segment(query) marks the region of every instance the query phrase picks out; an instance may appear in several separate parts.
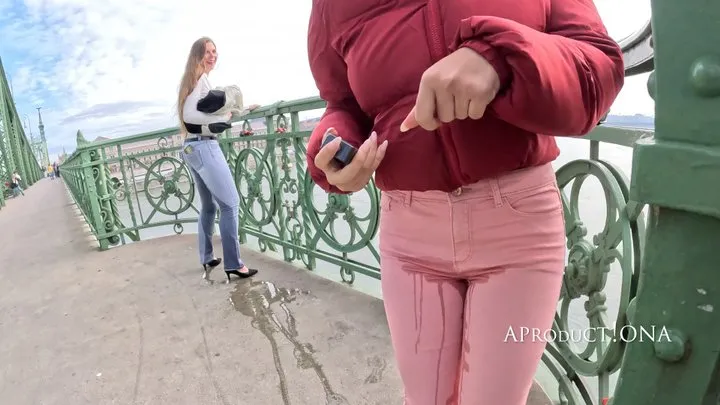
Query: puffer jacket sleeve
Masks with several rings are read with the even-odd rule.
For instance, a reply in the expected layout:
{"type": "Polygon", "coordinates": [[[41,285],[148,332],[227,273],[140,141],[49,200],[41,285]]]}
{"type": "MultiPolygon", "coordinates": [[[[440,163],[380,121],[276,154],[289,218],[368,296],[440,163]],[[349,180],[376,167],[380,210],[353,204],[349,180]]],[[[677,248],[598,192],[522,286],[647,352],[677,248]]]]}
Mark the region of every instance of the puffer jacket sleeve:
{"type": "Polygon", "coordinates": [[[308,32],[308,53],[310,68],[321,98],[326,101],[326,109],[321,119],[312,132],[307,149],[307,162],[310,174],[313,180],[325,191],[340,194],[344,192],[329,184],[323,171],[315,167],[314,160],[320,149],[321,141],[327,129],[334,128],[339,136],[344,140],[357,148],[367,139],[372,128],[372,122],[366,114],[362,111],[351,90],[347,76],[347,67],[344,61],[331,45],[331,31],[328,27],[328,19],[324,12],[323,2],[315,0],[312,8],[308,32]]]}
{"type": "Polygon", "coordinates": [[[494,66],[501,80],[501,90],[489,107],[488,111],[503,120],[518,127],[535,133],[558,136],[574,136],[588,134],[609,110],[624,84],[624,68],[622,52],[617,43],[609,36],[592,0],[551,0],[551,6],[545,32],[541,32],[514,21],[493,16],[476,16],[463,20],[460,25],[454,46],[471,48],[483,56],[494,66]]]}

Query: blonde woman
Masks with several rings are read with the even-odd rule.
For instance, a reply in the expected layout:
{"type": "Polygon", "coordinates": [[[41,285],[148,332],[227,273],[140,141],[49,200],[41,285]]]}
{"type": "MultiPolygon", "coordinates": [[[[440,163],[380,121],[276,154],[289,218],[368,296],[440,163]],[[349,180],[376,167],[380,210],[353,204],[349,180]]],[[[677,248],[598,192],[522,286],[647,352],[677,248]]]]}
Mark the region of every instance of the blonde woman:
{"type": "MultiPolygon", "coordinates": [[[[185,130],[185,137],[182,155],[193,176],[201,202],[201,206],[198,224],[198,239],[200,260],[203,267],[203,279],[208,280],[211,271],[221,263],[222,259],[214,256],[213,252],[212,237],[217,210],[215,202],[220,210],[220,219],[219,223],[227,282],[230,283],[230,275],[246,278],[255,275],[258,271],[247,267],[240,257],[238,233],[238,219],[239,197],[231,172],[217,141],[217,135],[231,127],[230,122],[233,111],[242,111],[242,94],[236,86],[212,90],[208,76],[215,66],[217,59],[217,49],[211,38],[203,37],[193,43],[187,61],[178,96],[178,111],[181,129],[185,130]]],[[[257,108],[254,104],[249,110],[257,108]]]]}

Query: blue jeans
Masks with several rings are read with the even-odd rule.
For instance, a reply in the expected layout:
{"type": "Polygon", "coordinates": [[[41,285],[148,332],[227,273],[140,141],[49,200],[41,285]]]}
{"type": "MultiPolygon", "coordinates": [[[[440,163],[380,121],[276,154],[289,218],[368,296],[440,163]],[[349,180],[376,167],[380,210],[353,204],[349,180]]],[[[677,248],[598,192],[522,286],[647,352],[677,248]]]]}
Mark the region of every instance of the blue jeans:
{"type": "Polygon", "coordinates": [[[238,225],[239,195],[229,167],[217,141],[213,140],[187,141],[183,146],[182,155],[193,176],[201,204],[198,227],[199,253],[201,264],[206,264],[214,258],[213,251],[212,238],[217,210],[215,203],[219,206],[220,214],[219,226],[223,252],[225,270],[240,270],[245,266],[240,257],[238,225]]]}

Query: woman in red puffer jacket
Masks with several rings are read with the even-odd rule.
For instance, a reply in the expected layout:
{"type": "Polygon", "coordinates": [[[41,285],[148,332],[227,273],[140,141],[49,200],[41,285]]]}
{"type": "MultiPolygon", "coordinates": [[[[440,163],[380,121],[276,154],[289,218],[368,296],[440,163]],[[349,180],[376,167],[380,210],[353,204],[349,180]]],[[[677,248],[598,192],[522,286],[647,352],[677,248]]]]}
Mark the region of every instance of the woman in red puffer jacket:
{"type": "Polygon", "coordinates": [[[565,232],[561,200],[551,163],[560,154],[554,136],[579,136],[588,133],[609,109],[624,83],[624,67],[620,47],[609,37],[592,0],[519,0],[511,2],[484,0],[313,0],[308,42],[310,66],[327,110],[310,138],[307,161],[313,180],[328,192],[349,193],[363,189],[374,172],[377,186],[382,190],[380,240],[383,298],[407,405],[524,405],[551,327],[562,282],[565,254],[565,232]],[[340,138],[320,147],[326,133],[333,133],[359,150],[345,166],[333,159],[340,146],[340,138]]]}

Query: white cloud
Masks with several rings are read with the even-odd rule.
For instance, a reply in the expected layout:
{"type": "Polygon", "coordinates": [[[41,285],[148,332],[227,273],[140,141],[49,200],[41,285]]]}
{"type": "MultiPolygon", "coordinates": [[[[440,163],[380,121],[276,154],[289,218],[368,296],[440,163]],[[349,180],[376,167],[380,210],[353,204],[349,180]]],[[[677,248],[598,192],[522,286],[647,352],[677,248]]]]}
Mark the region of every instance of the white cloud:
{"type": "Polygon", "coordinates": [[[243,88],[247,102],[263,104],[317,94],[307,65],[306,36],[310,2],[275,0],[253,2],[152,0],[112,0],[94,1],[72,0],[26,0],[30,18],[6,17],[0,31],[6,51],[25,54],[24,65],[10,69],[14,93],[23,114],[34,113],[33,105],[50,99],[54,100],[43,112],[48,139],[56,151],[63,143],[73,150],[76,130],[82,129],[86,137],[128,135],[141,129],[148,130],[175,125],[175,97],[178,83],[190,45],[198,37],[207,35],[215,40],[220,56],[212,79],[215,84],[237,83],[243,88]]]}
{"type": "MultiPolygon", "coordinates": [[[[190,45],[198,37],[208,35],[216,41],[219,54],[218,65],[211,78],[214,84],[238,84],[243,88],[247,103],[268,104],[282,99],[289,100],[318,94],[307,64],[306,32],[311,2],[306,0],[229,1],[224,0],[25,0],[29,15],[21,17],[6,10],[0,14],[1,51],[20,56],[21,63],[5,68],[11,73],[15,97],[22,114],[31,114],[34,127],[36,123],[35,105],[44,105],[43,116],[52,154],[58,153],[63,144],[73,151],[76,130],[81,129],[90,140],[98,136],[118,136],[175,125],[174,105],[177,86],[190,45]]],[[[618,0],[598,0],[598,6],[612,34],[619,39],[640,24],[644,1],[631,6],[618,0]]],[[[652,102],[646,95],[643,78],[630,80],[613,110],[619,113],[652,113],[652,102]]]]}

